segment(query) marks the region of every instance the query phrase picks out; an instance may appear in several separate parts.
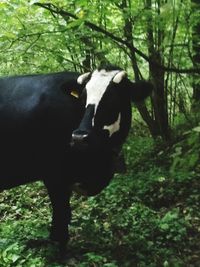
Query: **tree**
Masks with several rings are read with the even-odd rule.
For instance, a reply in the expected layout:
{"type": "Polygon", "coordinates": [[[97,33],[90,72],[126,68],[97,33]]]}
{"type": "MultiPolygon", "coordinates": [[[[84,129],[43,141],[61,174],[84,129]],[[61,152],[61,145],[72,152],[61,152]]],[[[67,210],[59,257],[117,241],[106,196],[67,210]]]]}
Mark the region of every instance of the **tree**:
{"type": "MultiPolygon", "coordinates": [[[[200,65],[200,21],[199,17],[200,9],[200,2],[197,0],[191,0],[192,6],[192,13],[193,15],[192,20],[193,18],[192,25],[192,39],[193,53],[192,58],[194,67],[198,68],[200,65]]],[[[194,106],[199,106],[200,98],[200,79],[198,74],[197,74],[193,76],[193,94],[194,106]]]]}
{"type": "Polygon", "coordinates": [[[155,92],[153,99],[154,113],[156,123],[158,127],[157,133],[167,140],[169,137],[168,111],[167,106],[167,101],[165,89],[165,80],[164,82],[165,74],[165,70],[161,68],[157,67],[157,65],[161,66],[164,65],[164,45],[163,47],[164,40],[164,36],[163,19],[161,15],[161,9],[165,2],[166,1],[157,1],[157,3],[154,10],[153,10],[152,5],[152,0],[146,0],[146,7],[149,12],[147,15],[147,24],[146,22],[147,27],[146,32],[147,30],[147,39],[148,49],[150,60],[149,67],[150,75],[153,81],[155,92]],[[153,11],[158,19],[158,22],[154,31],[153,27],[153,11]],[[155,61],[157,64],[153,64],[155,61]]]}

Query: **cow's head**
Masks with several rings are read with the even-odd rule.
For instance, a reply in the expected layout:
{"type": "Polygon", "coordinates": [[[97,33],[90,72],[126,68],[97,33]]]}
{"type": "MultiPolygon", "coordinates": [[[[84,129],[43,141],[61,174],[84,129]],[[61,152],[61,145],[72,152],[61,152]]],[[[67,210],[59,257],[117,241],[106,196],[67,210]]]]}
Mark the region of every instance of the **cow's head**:
{"type": "Polygon", "coordinates": [[[83,74],[79,76],[77,82],[85,87],[82,92],[81,98],[85,106],[85,113],[78,128],[72,133],[72,141],[76,144],[81,144],[96,146],[100,147],[105,144],[112,144],[113,146],[122,144],[128,133],[131,121],[131,100],[135,102],[144,100],[151,92],[153,86],[148,82],[141,82],[137,83],[133,82],[128,79],[125,71],[115,67],[111,67],[107,68],[99,68],[90,73],[90,72],[83,74]]]}

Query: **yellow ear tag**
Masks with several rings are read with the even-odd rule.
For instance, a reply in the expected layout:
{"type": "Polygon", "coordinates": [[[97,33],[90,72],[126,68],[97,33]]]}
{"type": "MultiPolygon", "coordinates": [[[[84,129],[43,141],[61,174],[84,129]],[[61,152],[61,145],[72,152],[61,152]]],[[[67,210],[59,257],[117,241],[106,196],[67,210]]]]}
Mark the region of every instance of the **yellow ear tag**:
{"type": "Polygon", "coordinates": [[[77,91],[76,90],[72,90],[70,94],[74,97],[77,98],[79,98],[79,95],[77,91]]]}

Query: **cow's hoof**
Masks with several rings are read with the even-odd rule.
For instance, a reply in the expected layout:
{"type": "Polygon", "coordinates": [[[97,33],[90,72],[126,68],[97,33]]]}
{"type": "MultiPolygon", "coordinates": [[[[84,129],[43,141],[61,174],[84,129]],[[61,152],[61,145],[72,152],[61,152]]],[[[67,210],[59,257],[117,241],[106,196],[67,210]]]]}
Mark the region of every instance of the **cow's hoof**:
{"type": "Polygon", "coordinates": [[[67,247],[67,242],[65,241],[63,242],[59,242],[58,246],[59,252],[59,256],[61,260],[65,260],[69,258],[69,251],[67,247]]]}
{"type": "Polygon", "coordinates": [[[58,254],[59,259],[63,260],[67,260],[65,259],[69,258],[69,255],[67,247],[68,242],[69,238],[67,236],[66,239],[61,241],[62,240],[58,238],[58,234],[56,234],[53,232],[50,233],[50,238],[51,242],[55,243],[57,245],[58,249],[59,256],[58,254]]]}

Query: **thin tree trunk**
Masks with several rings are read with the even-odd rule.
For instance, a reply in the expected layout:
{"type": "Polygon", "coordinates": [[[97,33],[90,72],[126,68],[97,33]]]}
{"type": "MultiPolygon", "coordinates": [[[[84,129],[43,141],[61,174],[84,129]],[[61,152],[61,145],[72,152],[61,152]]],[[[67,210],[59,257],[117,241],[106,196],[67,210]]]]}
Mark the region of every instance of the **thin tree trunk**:
{"type": "MultiPolygon", "coordinates": [[[[136,55],[134,49],[131,49],[131,47],[134,48],[133,37],[133,23],[130,16],[127,16],[127,12],[126,14],[128,7],[130,10],[131,6],[131,2],[128,0],[123,0],[121,5],[119,6],[121,9],[124,15],[124,35],[126,39],[129,44],[129,55],[134,73],[135,79],[137,81],[141,80],[141,74],[138,66],[137,61],[136,55]]],[[[142,103],[135,104],[141,116],[146,123],[153,138],[154,136],[154,138],[158,135],[157,128],[155,122],[152,118],[144,102],[142,103]]]]}
{"type": "MultiPolygon", "coordinates": [[[[162,68],[157,68],[156,65],[150,63],[149,65],[150,75],[153,82],[155,91],[154,90],[153,101],[154,111],[156,124],[158,125],[158,131],[162,138],[166,140],[170,139],[170,133],[168,121],[167,100],[165,92],[165,85],[164,80],[165,72],[162,68]]],[[[162,41],[163,43],[163,31],[159,24],[157,27],[157,31],[153,32],[152,4],[152,0],[146,0],[146,6],[149,11],[149,19],[147,23],[147,35],[148,45],[149,57],[151,58],[151,62],[155,62],[159,64],[163,64],[162,41]]],[[[160,13],[160,8],[162,3],[158,0],[157,12],[160,13]]]]}
{"type": "MultiPolygon", "coordinates": [[[[200,21],[196,19],[192,29],[192,35],[193,53],[193,58],[192,56],[194,67],[200,67],[200,21]]],[[[193,108],[198,108],[199,111],[200,93],[200,81],[199,76],[198,74],[194,74],[193,77],[193,83],[192,81],[193,89],[193,98],[194,102],[193,104],[193,108]]],[[[200,1],[198,0],[191,0],[193,14],[199,14],[200,10],[200,1]]]]}

